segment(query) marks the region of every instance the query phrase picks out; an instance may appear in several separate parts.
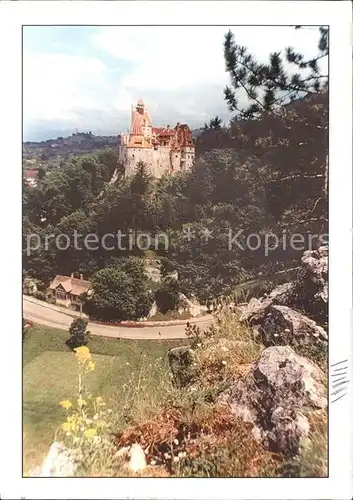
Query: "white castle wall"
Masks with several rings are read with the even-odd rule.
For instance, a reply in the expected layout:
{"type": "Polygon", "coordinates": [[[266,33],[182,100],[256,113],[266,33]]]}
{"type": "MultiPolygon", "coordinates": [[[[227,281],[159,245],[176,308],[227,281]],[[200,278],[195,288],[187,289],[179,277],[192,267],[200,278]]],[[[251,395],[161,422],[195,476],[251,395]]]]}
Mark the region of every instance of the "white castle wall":
{"type": "MultiPolygon", "coordinates": [[[[119,160],[125,165],[125,176],[134,176],[137,164],[141,161],[146,163],[150,174],[159,179],[162,175],[176,173],[182,171],[187,171],[191,169],[195,158],[195,148],[190,146],[184,147],[180,150],[173,150],[168,146],[163,146],[147,148],[127,148],[130,138],[129,134],[121,134],[121,145],[118,150],[119,154],[119,160]]],[[[149,126],[143,126],[143,131],[146,137],[151,136],[153,129],[149,126]]]]}

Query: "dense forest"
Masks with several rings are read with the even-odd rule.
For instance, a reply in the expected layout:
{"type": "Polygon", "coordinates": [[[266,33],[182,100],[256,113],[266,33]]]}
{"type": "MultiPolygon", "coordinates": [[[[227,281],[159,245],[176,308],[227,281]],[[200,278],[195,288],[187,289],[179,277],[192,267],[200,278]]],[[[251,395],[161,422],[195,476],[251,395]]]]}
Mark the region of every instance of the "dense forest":
{"type": "MultiPolygon", "coordinates": [[[[196,140],[196,160],[191,171],[155,179],[149,176],[146,166],[141,163],[133,178],[125,178],[115,150],[100,152],[75,159],[56,170],[41,176],[36,187],[23,186],[23,265],[25,275],[40,280],[44,288],[56,274],[80,273],[96,282],[104,269],[111,268],[127,274],[126,258],[151,256],[161,261],[163,274],[177,270],[179,290],[187,295],[194,294],[203,302],[228,293],[238,284],[259,275],[265,276],[296,265],[304,249],[318,246],[327,233],[328,137],[328,77],[320,69],[320,60],[328,57],[328,30],[320,27],[317,57],[309,61],[289,47],[283,56],[279,53],[270,54],[268,64],[260,64],[245,48],[238,45],[232,32],[226,34],[223,48],[226,70],[229,74],[229,86],[223,92],[229,107],[229,123],[224,125],[218,116],[207,122],[196,140]],[[141,232],[153,235],[163,232],[169,236],[169,246],[161,245],[147,252],[134,247],[130,250],[76,249],[71,245],[65,250],[58,249],[52,238],[48,247],[27,252],[28,234],[38,234],[44,243],[46,235],[68,234],[73,241],[75,231],[83,236],[94,232],[100,239],[107,233],[116,234],[118,230],[136,235],[141,232]],[[303,246],[296,249],[285,243],[291,235],[302,235],[303,246]],[[257,250],[250,248],[248,237],[257,234],[262,243],[257,250]],[[265,240],[272,245],[275,240],[278,248],[265,252],[265,240]],[[109,182],[117,168],[119,174],[114,182],[109,182]],[[238,234],[238,245],[229,237],[238,234]]],[[[136,267],[132,266],[134,275],[136,280],[136,267]]]]}

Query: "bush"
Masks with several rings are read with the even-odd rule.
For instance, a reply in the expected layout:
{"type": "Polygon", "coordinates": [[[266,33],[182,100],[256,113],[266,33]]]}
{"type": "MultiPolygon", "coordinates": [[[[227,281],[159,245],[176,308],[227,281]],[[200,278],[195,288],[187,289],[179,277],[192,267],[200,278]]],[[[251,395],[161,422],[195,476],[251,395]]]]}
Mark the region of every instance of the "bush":
{"type": "Polygon", "coordinates": [[[208,328],[202,331],[195,325],[188,325],[185,332],[190,341],[194,353],[193,358],[194,372],[199,385],[203,387],[224,387],[236,376],[242,375],[250,364],[257,360],[260,354],[262,346],[256,339],[252,330],[248,326],[241,323],[238,317],[225,299],[219,305],[215,317],[215,323],[208,328]]]}
{"type": "Polygon", "coordinates": [[[34,298],[35,298],[42,301],[47,301],[47,297],[45,292],[41,291],[37,291],[33,293],[34,298]]]}
{"type": "Polygon", "coordinates": [[[88,319],[78,318],[72,321],[69,331],[70,333],[70,338],[65,343],[73,350],[79,347],[87,345],[88,341],[88,336],[90,332],[87,331],[88,319]]]}

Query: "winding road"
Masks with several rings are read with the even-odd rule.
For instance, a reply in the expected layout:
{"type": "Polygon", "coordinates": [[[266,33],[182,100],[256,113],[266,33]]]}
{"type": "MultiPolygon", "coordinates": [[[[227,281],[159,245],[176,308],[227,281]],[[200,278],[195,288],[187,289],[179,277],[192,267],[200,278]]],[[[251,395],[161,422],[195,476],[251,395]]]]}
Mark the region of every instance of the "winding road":
{"type": "MultiPolygon", "coordinates": [[[[181,339],[185,338],[185,331],[186,321],[179,321],[169,325],[161,324],[135,327],[133,326],[109,326],[89,321],[88,328],[92,335],[95,335],[119,339],[146,340],[160,340],[181,339]]],[[[23,316],[27,319],[39,324],[55,328],[68,329],[73,319],[73,316],[56,307],[51,307],[48,305],[24,296],[23,299],[23,316]]],[[[201,317],[189,320],[190,324],[196,324],[202,330],[210,326],[213,320],[211,314],[201,317]]]]}

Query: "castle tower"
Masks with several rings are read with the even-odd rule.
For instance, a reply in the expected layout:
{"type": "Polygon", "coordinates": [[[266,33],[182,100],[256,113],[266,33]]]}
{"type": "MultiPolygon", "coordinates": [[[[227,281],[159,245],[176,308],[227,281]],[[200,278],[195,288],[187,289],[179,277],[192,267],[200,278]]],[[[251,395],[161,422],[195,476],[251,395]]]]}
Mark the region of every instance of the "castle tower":
{"type": "Polygon", "coordinates": [[[168,127],[152,127],[152,122],[148,112],[147,108],[142,99],[139,99],[136,105],[131,105],[131,120],[129,133],[121,136],[121,146],[119,149],[119,158],[124,164],[126,177],[131,176],[135,173],[137,164],[141,161],[146,164],[151,175],[158,178],[167,173],[172,174],[181,171],[187,171],[192,167],[195,156],[195,146],[192,139],[192,134],[188,125],[178,123],[174,129],[168,127]]]}

